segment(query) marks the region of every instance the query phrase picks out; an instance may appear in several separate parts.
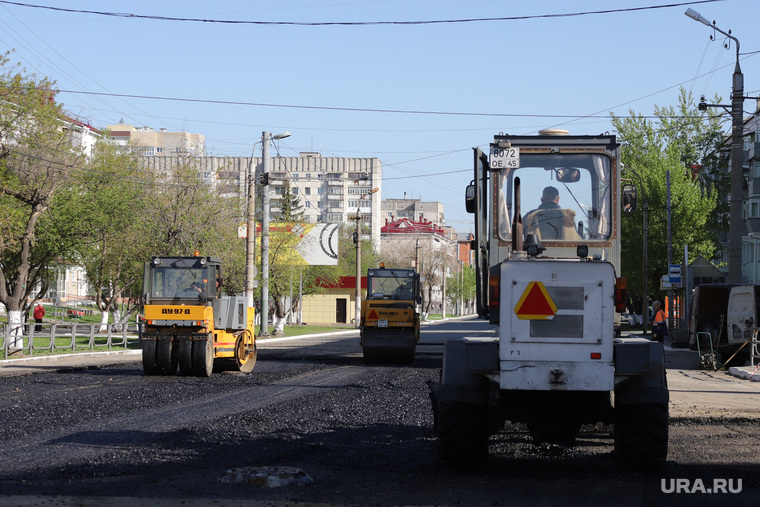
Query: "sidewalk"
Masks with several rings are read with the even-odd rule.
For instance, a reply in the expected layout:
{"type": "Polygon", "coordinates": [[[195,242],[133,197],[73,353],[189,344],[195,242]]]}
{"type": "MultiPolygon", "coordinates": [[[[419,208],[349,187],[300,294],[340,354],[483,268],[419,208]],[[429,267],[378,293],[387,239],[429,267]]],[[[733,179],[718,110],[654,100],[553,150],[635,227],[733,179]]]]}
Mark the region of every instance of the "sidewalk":
{"type": "Polygon", "coordinates": [[[0,361],[0,376],[26,375],[46,371],[58,371],[99,366],[105,364],[111,364],[124,362],[141,361],[142,350],[114,350],[102,352],[88,352],[54,355],[23,357],[15,357],[0,361]]]}

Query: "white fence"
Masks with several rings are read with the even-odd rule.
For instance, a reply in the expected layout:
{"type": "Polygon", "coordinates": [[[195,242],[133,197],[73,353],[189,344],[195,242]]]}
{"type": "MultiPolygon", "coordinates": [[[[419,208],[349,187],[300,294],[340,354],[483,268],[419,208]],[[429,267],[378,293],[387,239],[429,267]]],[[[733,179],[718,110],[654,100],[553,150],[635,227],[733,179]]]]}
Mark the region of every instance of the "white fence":
{"type": "Polygon", "coordinates": [[[110,350],[115,347],[125,348],[138,343],[141,331],[142,323],[114,324],[108,324],[106,331],[100,332],[102,325],[98,323],[85,324],[73,322],[69,323],[48,323],[36,324],[32,322],[21,325],[23,336],[18,336],[18,328],[12,336],[10,326],[6,323],[0,323],[0,336],[2,340],[3,358],[7,359],[11,353],[20,351],[33,356],[34,351],[52,353],[59,351],[90,351],[98,347],[106,347],[110,350]]]}

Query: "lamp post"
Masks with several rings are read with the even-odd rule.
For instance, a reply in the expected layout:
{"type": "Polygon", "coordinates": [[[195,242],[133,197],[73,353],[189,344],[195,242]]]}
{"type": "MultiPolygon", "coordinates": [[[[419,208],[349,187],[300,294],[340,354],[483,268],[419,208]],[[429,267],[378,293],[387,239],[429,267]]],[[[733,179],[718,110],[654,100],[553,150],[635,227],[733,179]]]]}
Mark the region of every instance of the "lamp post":
{"type": "Polygon", "coordinates": [[[355,218],[356,222],[356,225],[354,241],[356,250],[355,297],[355,328],[360,329],[361,313],[361,232],[360,228],[361,214],[360,208],[361,202],[364,198],[373,194],[379,190],[379,187],[373,189],[369,192],[360,196],[355,218]]]}
{"type": "MultiPolygon", "coordinates": [[[[742,190],[741,186],[742,172],[742,151],[744,84],[743,75],[740,68],[739,57],[740,44],[737,38],[731,35],[731,31],[725,32],[717,27],[714,22],[710,23],[697,12],[690,8],[684,13],[689,17],[719,32],[736,43],[736,63],[733,78],[731,115],[732,119],[732,140],[730,182],[730,219],[729,242],[729,266],[728,283],[741,283],[741,272],[742,202],[742,190]]],[[[706,104],[703,99],[699,105],[699,109],[703,111],[708,107],[727,107],[719,105],[706,104]]]]}
{"type": "Polygon", "coordinates": [[[269,234],[270,212],[269,179],[269,167],[270,163],[269,148],[269,144],[271,140],[277,140],[289,137],[291,133],[287,131],[281,133],[273,136],[269,131],[262,131],[262,174],[263,192],[262,209],[263,213],[262,218],[262,232],[261,236],[262,242],[262,280],[261,303],[261,335],[268,335],[268,329],[269,287],[269,234]]]}

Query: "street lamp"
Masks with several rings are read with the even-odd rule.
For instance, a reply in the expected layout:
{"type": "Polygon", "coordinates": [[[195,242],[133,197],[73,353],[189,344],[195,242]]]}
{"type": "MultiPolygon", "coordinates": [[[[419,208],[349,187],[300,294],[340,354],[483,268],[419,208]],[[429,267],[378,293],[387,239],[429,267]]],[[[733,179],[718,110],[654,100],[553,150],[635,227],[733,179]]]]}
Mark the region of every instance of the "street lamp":
{"type": "Polygon", "coordinates": [[[362,200],[366,197],[371,195],[380,190],[380,188],[378,187],[373,189],[369,192],[360,196],[355,218],[356,222],[356,227],[354,235],[354,241],[356,249],[356,267],[355,282],[356,286],[355,291],[355,328],[360,329],[361,313],[361,233],[360,229],[361,213],[360,208],[362,200]]]}
{"type": "Polygon", "coordinates": [[[263,212],[262,219],[262,285],[261,308],[261,335],[268,335],[268,329],[269,287],[269,234],[270,212],[269,179],[269,167],[270,163],[269,148],[270,140],[279,140],[291,136],[291,132],[287,131],[274,135],[267,131],[262,131],[262,172],[263,194],[262,208],[263,212]]]}
{"type": "MultiPolygon", "coordinates": [[[[742,205],[742,189],[741,184],[742,176],[743,112],[744,90],[743,75],[740,68],[739,57],[740,44],[737,38],[731,35],[731,31],[725,32],[717,27],[714,22],[710,23],[697,12],[690,8],[684,13],[689,17],[719,32],[736,43],[736,63],[733,77],[732,106],[731,110],[732,120],[732,140],[730,182],[730,219],[729,242],[729,266],[728,283],[741,283],[741,261],[742,205]]],[[[705,111],[708,106],[719,107],[726,107],[717,105],[708,105],[702,100],[698,109],[705,111]]],[[[714,36],[710,35],[711,40],[714,40],[714,36]]],[[[724,46],[728,49],[728,45],[724,46]]]]}

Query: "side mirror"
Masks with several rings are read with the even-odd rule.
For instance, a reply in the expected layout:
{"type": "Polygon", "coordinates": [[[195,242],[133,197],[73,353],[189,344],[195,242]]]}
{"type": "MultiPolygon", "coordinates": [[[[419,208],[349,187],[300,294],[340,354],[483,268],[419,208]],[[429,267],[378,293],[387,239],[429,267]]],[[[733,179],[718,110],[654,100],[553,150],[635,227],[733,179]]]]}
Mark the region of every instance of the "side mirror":
{"type": "Polygon", "coordinates": [[[476,189],[474,183],[470,183],[466,188],[465,195],[465,208],[468,213],[475,213],[476,209],[475,196],[476,198],[476,189]]]}
{"type": "Polygon", "coordinates": [[[631,184],[624,184],[621,191],[622,197],[622,211],[626,213],[632,213],[636,211],[637,207],[637,189],[635,185],[631,184]]]}

